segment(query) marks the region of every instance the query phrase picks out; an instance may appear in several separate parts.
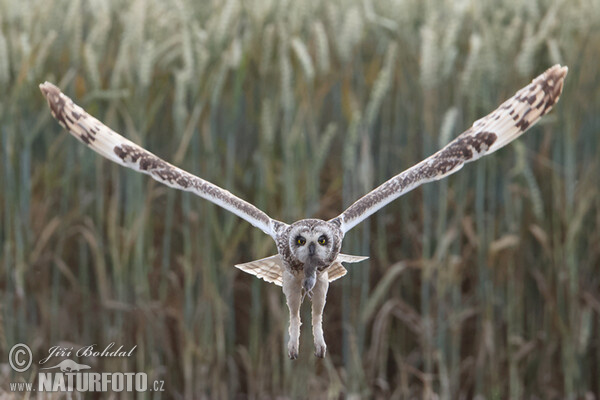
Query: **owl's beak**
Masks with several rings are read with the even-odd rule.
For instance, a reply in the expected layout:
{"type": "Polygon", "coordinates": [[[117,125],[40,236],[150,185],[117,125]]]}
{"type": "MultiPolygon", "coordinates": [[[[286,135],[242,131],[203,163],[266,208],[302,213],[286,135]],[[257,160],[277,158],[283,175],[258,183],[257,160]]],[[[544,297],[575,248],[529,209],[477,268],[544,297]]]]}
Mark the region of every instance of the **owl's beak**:
{"type": "Polygon", "coordinates": [[[315,245],[314,243],[310,243],[308,247],[309,252],[309,256],[314,256],[315,254],[315,245]]]}

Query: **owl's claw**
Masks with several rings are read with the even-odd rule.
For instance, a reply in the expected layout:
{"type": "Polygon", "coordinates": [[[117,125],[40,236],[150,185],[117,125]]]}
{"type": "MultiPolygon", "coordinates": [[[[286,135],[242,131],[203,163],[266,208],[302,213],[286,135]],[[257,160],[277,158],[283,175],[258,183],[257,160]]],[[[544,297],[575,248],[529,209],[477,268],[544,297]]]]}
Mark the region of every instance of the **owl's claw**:
{"type": "Polygon", "coordinates": [[[293,346],[288,348],[288,355],[291,360],[294,360],[298,358],[298,351],[297,347],[293,346]]]}
{"type": "Polygon", "coordinates": [[[315,347],[315,356],[319,358],[325,358],[327,346],[323,343],[324,344],[316,344],[315,347]]]}

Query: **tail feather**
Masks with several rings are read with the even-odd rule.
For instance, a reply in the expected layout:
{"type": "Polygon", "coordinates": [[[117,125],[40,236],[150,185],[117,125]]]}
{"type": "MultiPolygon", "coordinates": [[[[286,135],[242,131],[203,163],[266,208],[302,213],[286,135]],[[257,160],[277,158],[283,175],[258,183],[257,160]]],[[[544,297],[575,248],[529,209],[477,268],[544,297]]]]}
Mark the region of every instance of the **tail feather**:
{"type": "Polygon", "coordinates": [[[274,283],[278,286],[282,286],[283,282],[282,283],[283,262],[280,255],[275,255],[270,257],[265,258],[242,264],[235,265],[235,267],[249,274],[254,275],[270,283],[274,283]]]}
{"type": "MultiPolygon", "coordinates": [[[[242,264],[235,265],[236,268],[262,279],[269,283],[273,283],[279,286],[283,285],[282,279],[283,275],[284,265],[280,255],[275,255],[269,257],[242,264]]],[[[339,254],[333,264],[327,269],[328,273],[329,283],[346,275],[347,271],[342,264],[342,262],[354,263],[366,260],[368,257],[339,254]]]]}

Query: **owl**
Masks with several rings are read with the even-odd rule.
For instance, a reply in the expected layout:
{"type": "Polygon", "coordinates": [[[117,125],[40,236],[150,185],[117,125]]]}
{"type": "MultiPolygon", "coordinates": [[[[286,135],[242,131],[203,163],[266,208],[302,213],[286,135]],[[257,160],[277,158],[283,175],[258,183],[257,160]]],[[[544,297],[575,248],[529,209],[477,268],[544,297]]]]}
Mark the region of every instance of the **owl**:
{"type": "Polygon", "coordinates": [[[355,202],[339,215],[331,220],[305,219],[289,224],[273,219],[253,205],[201,178],[172,165],[120,135],[89,114],[61,92],[59,88],[47,81],[39,86],[48,103],[51,113],[61,126],[90,148],[104,157],[123,166],[151,176],[155,180],[174,188],[191,192],[216,204],[244,219],[274,239],[277,250],[277,255],[235,266],[239,269],[282,287],[290,313],[288,355],[292,360],[298,357],[300,329],[300,306],[307,295],[312,302],[312,325],[316,357],[325,358],[327,348],[323,332],[323,312],[330,282],[343,277],[347,272],[343,264],[359,262],[368,258],[340,253],[344,235],[355,226],[392,201],[424,183],[441,179],[460,170],[466,163],[476,160],[503,147],[518,137],[552,109],[561,94],[568,68],[555,65],[547,70],[488,115],[478,120],[468,129],[436,153],[388,180],[355,202]]]}

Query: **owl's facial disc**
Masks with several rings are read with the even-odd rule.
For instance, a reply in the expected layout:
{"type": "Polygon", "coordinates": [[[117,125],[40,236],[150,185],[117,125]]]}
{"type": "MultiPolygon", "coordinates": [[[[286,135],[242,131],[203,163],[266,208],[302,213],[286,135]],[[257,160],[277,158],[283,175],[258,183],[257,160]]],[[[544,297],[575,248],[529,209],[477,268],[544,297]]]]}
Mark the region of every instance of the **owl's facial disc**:
{"type": "Polygon", "coordinates": [[[331,252],[330,240],[328,239],[328,235],[320,229],[304,229],[297,232],[294,240],[291,246],[292,252],[298,260],[305,264],[308,263],[321,264],[330,258],[331,252]]]}
{"type": "Polygon", "coordinates": [[[339,231],[338,227],[322,220],[310,219],[305,219],[292,224],[287,232],[289,248],[291,255],[294,259],[302,264],[302,268],[304,275],[302,285],[306,292],[310,292],[314,287],[317,281],[317,274],[332,263],[338,255],[340,249],[341,243],[340,237],[343,237],[339,231]]]}
{"type": "Polygon", "coordinates": [[[340,250],[335,248],[334,231],[325,221],[311,220],[302,220],[292,227],[289,233],[290,237],[289,242],[291,252],[294,257],[303,264],[304,279],[302,281],[302,286],[306,293],[310,293],[316,284],[318,271],[328,266],[337,255],[336,252],[340,250]]]}

